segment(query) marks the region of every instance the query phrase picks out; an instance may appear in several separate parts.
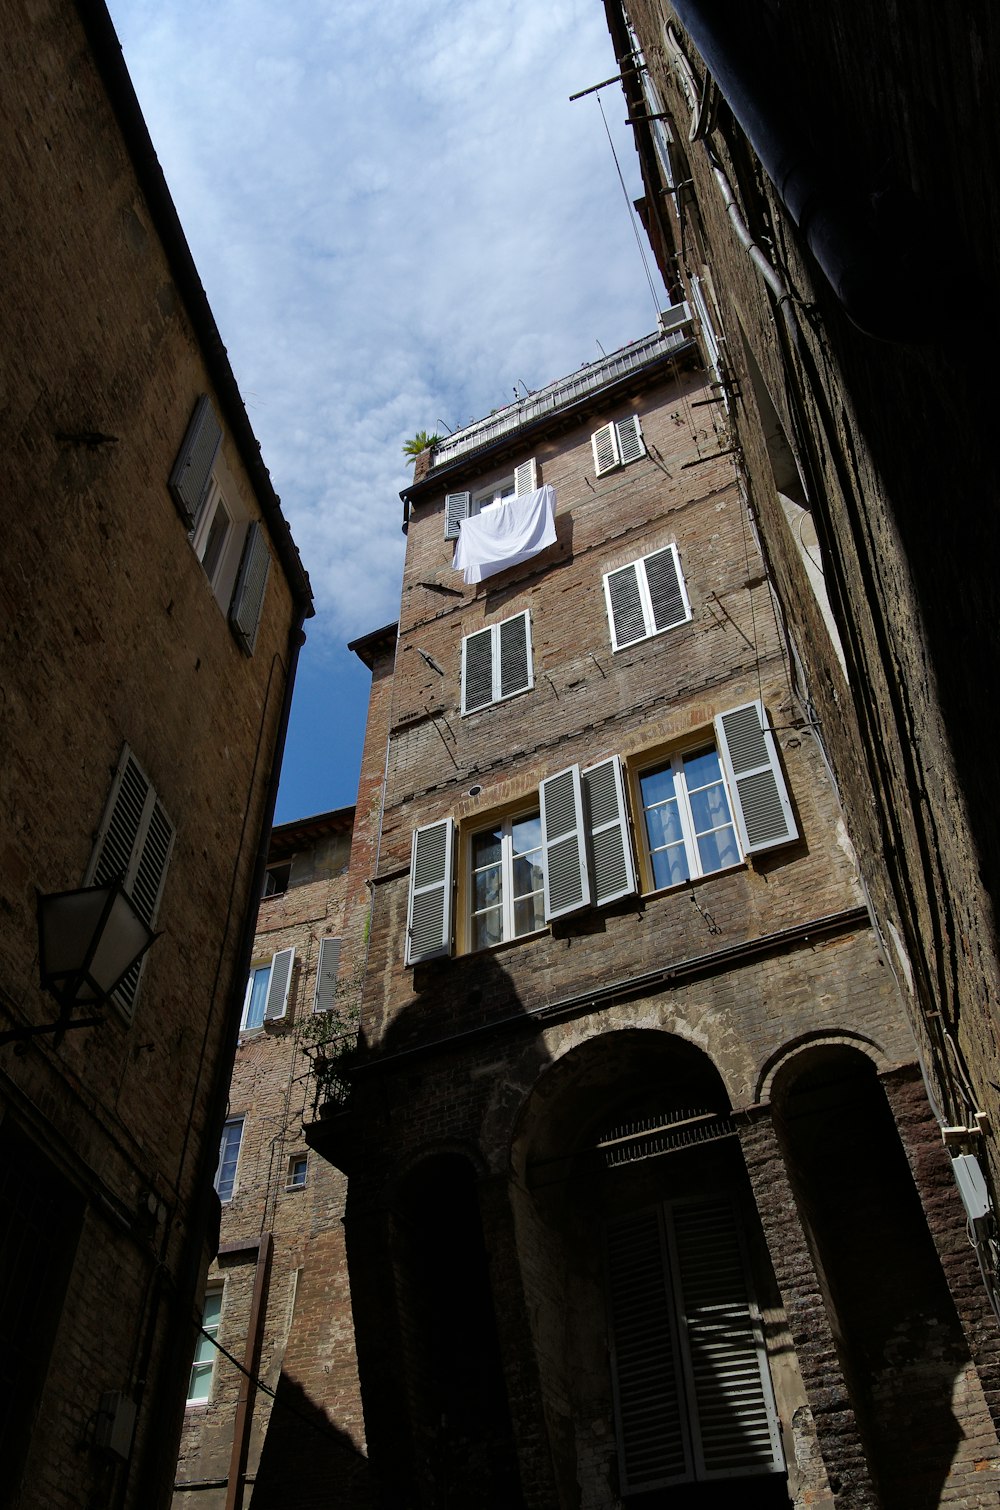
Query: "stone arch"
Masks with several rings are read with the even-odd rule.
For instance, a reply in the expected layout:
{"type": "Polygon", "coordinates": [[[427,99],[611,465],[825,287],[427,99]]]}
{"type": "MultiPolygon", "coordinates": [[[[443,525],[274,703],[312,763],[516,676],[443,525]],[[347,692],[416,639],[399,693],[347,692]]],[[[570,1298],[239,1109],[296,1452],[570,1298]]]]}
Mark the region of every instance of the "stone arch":
{"type": "Polygon", "coordinates": [[[839,1046],[856,1050],[868,1057],[879,1072],[889,1068],[889,1061],[881,1045],[873,1038],[851,1030],[829,1031],[818,1030],[800,1035],[784,1043],[763,1062],[756,1082],[754,1099],[758,1104],[770,1101],[775,1080],[782,1078],[787,1068],[799,1060],[800,1056],[812,1049],[823,1046],[839,1046]]]}

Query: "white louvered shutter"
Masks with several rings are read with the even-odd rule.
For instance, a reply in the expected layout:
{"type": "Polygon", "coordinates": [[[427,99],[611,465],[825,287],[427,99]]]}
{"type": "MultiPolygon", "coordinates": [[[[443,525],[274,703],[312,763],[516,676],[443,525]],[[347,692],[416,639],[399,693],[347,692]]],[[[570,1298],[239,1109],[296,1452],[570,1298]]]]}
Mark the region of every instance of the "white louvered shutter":
{"type": "Polygon", "coordinates": [[[529,613],[525,612],[500,623],[497,627],[499,674],[498,696],[504,698],[528,689],[533,685],[532,674],[529,613]]]}
{"type": "Polygon", "coordinates": [[[405,960],[407,965],[450,953],[452,928],[452,878],[454,839],[454,821],[448,818],[416,830],[413,835],[405,960]]]}
{"type": "Polygon", "coordinates": [[[648,633],[638,572],[638,563],[633,563],[605,575],[604,582],[613,649],[618,650],[646,637],[648,633]]]}
{"type": "Polygon", "coordinates": [[[616,430],[619,453],[622,464],[626,465],[637,460],[647,453],[643,440],[638,415],[633,415],[617,423],[616,430]]]}
{"type": "Polygon", "coordinates": [[[536,459],[532,457],[515,468],[514,478],[515,488],[515,496],[520,496],[532,493],[537,490],[537,476],[536,459]]]}
{"type": "Polygon", "coordinates": [[[620,757],[614,756],[583,771],[582,779],[589,836],[593,898],[595,905],[602,905],[636,892],[636,879],[629,830],[624,778],[620,757]]]}
{"type": "MultiPolygon", "coordinates": [[[[103,885],[120,877],[137,913],[150,928],[154,927],[174,839],[174,828],[138,762],[126,745],[122,754],[83,885],[103,885]]],[[[116,1003],[131,1018],[146,955],[122,979],[113,996],[116,1003]]]]}
{"type": "Polygon", "coordinates": [[[326,1012],[332,1010],[335,1004],[335,997],[341,940],[337,937],[324,937],[320,942],[319,956],[313,1006],[313,1012],[326,1012]]]}
{"type": "Polygon", "coordinates": [[[720,714],[715,720],[717,739],[732,796],[743,848],[746,853],[762,852],[795,839],[798,835],[773,735],[768,727],[762,702],[754,701],[720,714]]]}
{"type": "Polygon", "coordinates": [[[683,1319],[681,1338],[697,1477],[708,1480],[782,1471],[784,1467],[778,1419],[756,1309],[749,1290],[741,1234],[731,1202],[727,1199],[679,1203],[667,1209],[678,1313],[683,1319]]]}
{"type": "Polygon", "coordinates": [[[492,626],[463,638],[462,643],[462,712],[467,713],[492,703],[494,696],[494,650],[494,633],[492,626]]]}
{"type": "Polygon", "coordinates": [[[579,767],[574,765],[542,781],[539,787],[545,869],[544,899],[546,922],[577,910],[591,902],[582,805],[582,791],[579,767]]]}
{"type": "Polygon", "coordinates": [[[645,557],[642,563],[645,571],[646,582],[654,630],[659,631],[678,625],[690,618],[690,608],[676,547],[671,545],[665,549],[645,557]]]}
{"type": "Polygon", "coordinates": [[[274,1020],[283,1018],[286,1014],[295,954],[294,947],[276,952],[272,957],[270,975],[265,1006],[265,1020],[274,1020]]]}
{"type": "Polygon", "coordinates": [[[457,539],[459,535],[461,522],[469,516],[471,493],[465,491],[445,495],[444,539],[457,539]]]}
{"type": "Polygon", "coordinates": [[[259,523],[255,521],[249,527],[239,575],[230,610],[230,622],[239,643],[249,657],[253,654],[260,622],[271,559],[265,534],[259,523]]]}
{"type": "Polygon", "coordinates": [[[195,410],[168,481],[169,490],[188,529],[192,529],[206,493],[221,440],[222,431],[207,394],[199,398],[195,410]]]}
{"type": "Polygon", "coordinates": [[[619,461],[618,445],[615,427],[613,422],[599,428],[591,437],[596,476],[600,476],[618,465],[619,461]]]}
{"type": "Polygon", "coordinates": [[[606,1270],[610,1320],[612,1377],[622,1492],[629,1493],[668,1485],[692,1478],[692,1451],[681,1376],[674,1307],[668,1279],[665,1236],[659,1207],[628,1215],[610,1225],[606,1235],[606,1270]]]}

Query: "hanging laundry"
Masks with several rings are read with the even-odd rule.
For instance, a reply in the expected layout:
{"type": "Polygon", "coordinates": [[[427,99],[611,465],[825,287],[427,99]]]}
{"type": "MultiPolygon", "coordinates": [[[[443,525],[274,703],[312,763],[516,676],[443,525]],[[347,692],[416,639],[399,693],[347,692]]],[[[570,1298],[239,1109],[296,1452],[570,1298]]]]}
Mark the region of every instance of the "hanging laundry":
{"type": "Polygon", "coordinates": [[[462,520],[453,558],[454,569],[463,571],[465,584],[476,583],[535,556],[556,541],[555,516],[555,489],[548,484],[531,493],[511,498],[489,507],[479,514],[462,520]]]}

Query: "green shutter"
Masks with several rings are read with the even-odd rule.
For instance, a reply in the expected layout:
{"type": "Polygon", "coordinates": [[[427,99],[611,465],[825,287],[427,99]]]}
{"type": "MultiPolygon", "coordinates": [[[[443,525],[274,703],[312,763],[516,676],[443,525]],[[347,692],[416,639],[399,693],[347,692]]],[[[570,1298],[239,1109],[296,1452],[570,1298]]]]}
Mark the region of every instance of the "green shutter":
{"type": "Polygon", "coordinates": [[[222,431],[208,396],[203,394],[199,399],[169,479],[168,486],[177,507],[188,529],[192,529],[205,496],[221,441],[222,431]]]}
{"type": "Polygon", "coordinates": [[[237,640],[247,655],[252,656],[254,650],[261,617],[267,580],[270,567],[270,553],[264,531],[259,523],[253,522],[249,526],[239,575],[230,610],[230,622],[237,640]]]}

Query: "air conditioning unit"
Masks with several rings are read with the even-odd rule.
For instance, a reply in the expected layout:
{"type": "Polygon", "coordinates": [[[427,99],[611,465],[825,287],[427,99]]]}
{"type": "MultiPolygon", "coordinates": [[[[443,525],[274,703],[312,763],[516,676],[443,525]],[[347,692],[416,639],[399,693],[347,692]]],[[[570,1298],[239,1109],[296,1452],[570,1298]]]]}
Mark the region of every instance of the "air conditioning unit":
{"type": "Polygon", "coordinates": [[[977,1241],[981,1241],[989,1235],[992,1222],[992,1207],[989,1193],[978,1158],[971,1154],[962,1154],[952,1159],[952,1167],[972,1231],[977,1241]]]}
{"type": "Polygon", "coordinates": [[[137,1409],[135,1402],[122,1392],[108,1392],[101,1396],[95,1425],[94,1442],[97,1448],[124,1461],[128,1460],[131,1452],[137,1409]]]}

